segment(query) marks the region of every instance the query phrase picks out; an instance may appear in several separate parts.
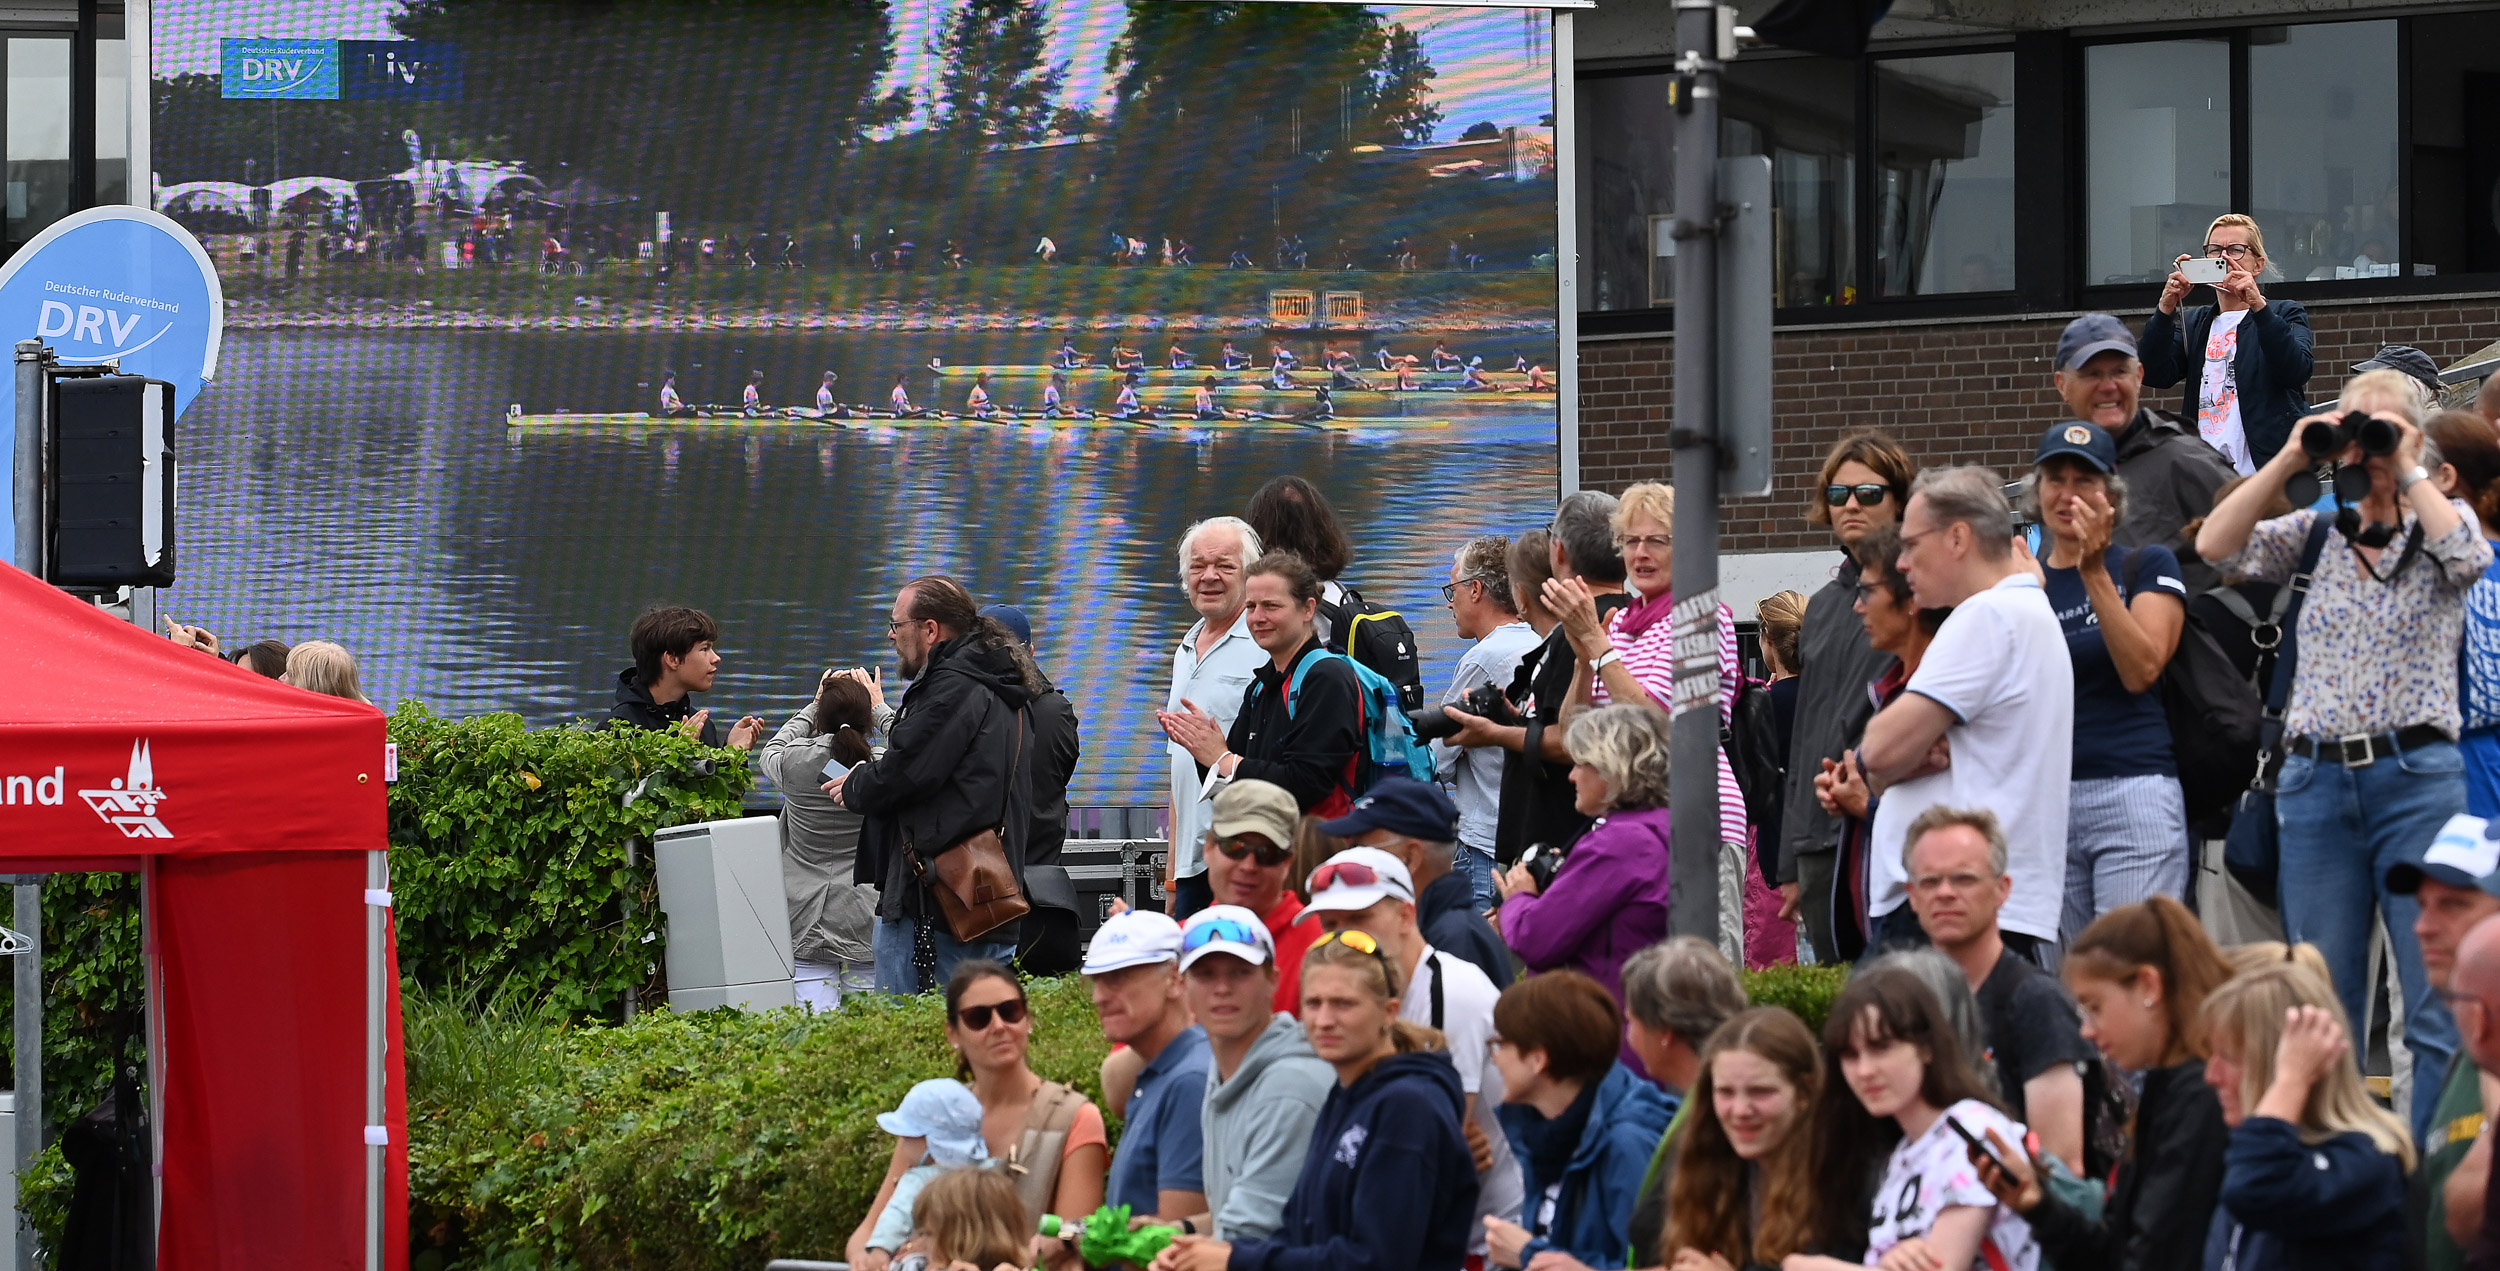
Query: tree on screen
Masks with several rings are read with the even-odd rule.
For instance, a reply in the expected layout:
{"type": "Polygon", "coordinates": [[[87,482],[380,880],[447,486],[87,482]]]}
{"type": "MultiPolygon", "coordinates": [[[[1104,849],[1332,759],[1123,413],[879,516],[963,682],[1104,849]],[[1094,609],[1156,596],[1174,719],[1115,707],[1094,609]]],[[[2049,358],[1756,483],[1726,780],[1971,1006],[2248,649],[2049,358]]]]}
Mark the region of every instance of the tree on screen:
{"type": "Polygon", "coordinates": [[[1055,103],[1066,77],[1066,64],[1048,62],[1049,17],[1038,0],[966,0],[949,14],[928,50],[939,66],[936,102],[939,112],[936,126],[942,131],[975,144],[1017,143],[1042,139],[1052,125],[1055,103]]]}
{"type": "Polygon", "coordinates": [[[1444,114],[1433,102],[1431,84],[1438,74],[1423,50],[1419,36],[1402,25],[1390,26],[1378,76],[1374,114],[1382,132],[1409,144],[1429,142],[1444,114]]]}

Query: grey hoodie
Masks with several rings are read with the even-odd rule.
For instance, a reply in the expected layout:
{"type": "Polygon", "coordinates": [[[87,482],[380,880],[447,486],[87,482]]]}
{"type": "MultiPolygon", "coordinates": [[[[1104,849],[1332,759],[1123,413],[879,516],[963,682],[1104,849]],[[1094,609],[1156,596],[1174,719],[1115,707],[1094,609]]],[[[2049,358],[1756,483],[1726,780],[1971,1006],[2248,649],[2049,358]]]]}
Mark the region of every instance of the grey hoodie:
{"type": "Polygon", "coordinates": [[[1315,1055],[1298,1021],[1290,1014],[1276,1013],[1229,1081],[1219,1078],[1215,1062],[1208,1065],[1207,1094],[1202,1110],[1203,1183],[1218,1240],[1237,1241],[1268,1238],[1281,1226],[1285,1206],[1301,1171],[1318,1113],[1337,1081],[1333,1067],[1315,1055]]]}

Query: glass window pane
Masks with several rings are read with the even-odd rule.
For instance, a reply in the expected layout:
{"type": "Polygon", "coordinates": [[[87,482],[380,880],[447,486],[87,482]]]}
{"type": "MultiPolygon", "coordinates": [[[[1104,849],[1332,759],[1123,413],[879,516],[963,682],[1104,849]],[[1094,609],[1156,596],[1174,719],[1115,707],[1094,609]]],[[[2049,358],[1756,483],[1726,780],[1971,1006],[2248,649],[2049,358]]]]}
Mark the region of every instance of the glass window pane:
{"type": "Polygon", "coordinates": [[[2412,79],[2403,87],[2412,95],[2412,184],[2407,196],[2412,227],[2410,255],[2416,272],[2446,275],[2500,271],[2500,158],[2500,12],[2416,16],[2411,21],[2412,79]]]}
{"type": "Polygon", "coordinates": [[[1723,81],[1721,148],[1723,155],[1763,154],[1773,160],[1774,274],[1778,306],[1795,307],[1849,304],[1856,301],[1855,229],[1856,74],[1848,64],[1817,58],[1783,58],[1730,64],[1723,81]]]}
{"type": "Polygon", "coordinates": [[[2395,276],[2399,270],[2398,95],[2397,22],[2390,20],[2256,29],[2249,48],[2251,213],[2263,231],[2272,277],[2300,280],[2395,276]]]}
{"type": "Polygon", "coordinates": [[[1884,60],[1876,64],[1878,268],[1883,296],[2008,290],[2014,286],[2014,58],[2010,52],[1884,60]]]}
{"type": "Polygon", "coordinates": [[[1644,74],[1588,78],[1578,82],[1579,173],[1577,194],[1581,305],[1595,311],[1648,308],[1665,302],[1668,260],[1653,260],[1653,219],[1662,225],[1672,214],[1672,158],[1668,75],[1644,74]],[[1653,277],[1659,281],[1653,301],[1653,277]]]}
{"type": "Polygon", "coordinates": [[[2231,209],[2229,50],[2225,40],[2188,40],[2093,46],[2086,50],[2087,208],[2086,283],[2160,282],[2178,254],[2201,248],[2201,235],[2213,218],[2231,209]]]}
{"type": "Polygon", "coordinates": [[[96,170],[97,200],[103,204],[127,202],[129,86],[129,51],[124,40],[98,39],[97,44],[96,170]]]}
{"type": "Polygon", "coordinates": [[[69,156],[69,41],[60,37],[12,37],[7,39],[6,157],[5,161],[6,239],[19,244],[68,212],[69,156]]]}

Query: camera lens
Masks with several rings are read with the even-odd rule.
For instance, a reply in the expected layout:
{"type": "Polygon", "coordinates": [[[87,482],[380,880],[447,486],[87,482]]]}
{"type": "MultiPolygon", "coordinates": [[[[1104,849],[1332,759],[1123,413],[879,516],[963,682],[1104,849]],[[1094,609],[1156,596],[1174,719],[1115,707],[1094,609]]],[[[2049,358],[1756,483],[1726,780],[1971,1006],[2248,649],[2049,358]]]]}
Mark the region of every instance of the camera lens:
{"type": "Polygon", "coordinates": [[[1461,724],[1448,716],[1442,707],[1435,705],[1422,710],[1406,712],[1411,728],[1419,741],[1428,742],[1444,739],[1459,731],[1461,724]]]}

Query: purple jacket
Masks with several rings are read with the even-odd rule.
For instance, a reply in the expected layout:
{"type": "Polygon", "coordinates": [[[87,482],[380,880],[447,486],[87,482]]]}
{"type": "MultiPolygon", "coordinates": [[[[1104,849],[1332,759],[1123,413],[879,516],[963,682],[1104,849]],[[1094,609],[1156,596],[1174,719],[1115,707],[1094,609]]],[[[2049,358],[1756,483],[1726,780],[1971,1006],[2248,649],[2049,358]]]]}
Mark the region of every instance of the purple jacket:
{"type": "MultiPolygon", "coordinates": [[[[1622,965],[1634,953],[1664,939],[1668,933],[1671,811],[1662,807],[1614,811],[1596,822],[1572,847],[1549,887],[1540,895],[1517,894],[1505,901],[1499,912],[1501,935],[1530,970],[1543,971],[1566,967],[1583,971],[1602,983],[1622,1004],[1622,965]]],[[[1626,1063],[1640,1069],[1627,1043],[1623,1052],[1626,1063]]]]}

